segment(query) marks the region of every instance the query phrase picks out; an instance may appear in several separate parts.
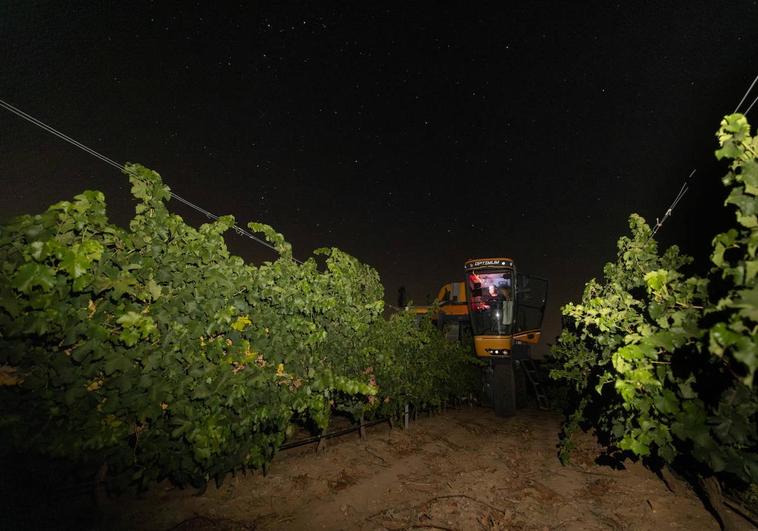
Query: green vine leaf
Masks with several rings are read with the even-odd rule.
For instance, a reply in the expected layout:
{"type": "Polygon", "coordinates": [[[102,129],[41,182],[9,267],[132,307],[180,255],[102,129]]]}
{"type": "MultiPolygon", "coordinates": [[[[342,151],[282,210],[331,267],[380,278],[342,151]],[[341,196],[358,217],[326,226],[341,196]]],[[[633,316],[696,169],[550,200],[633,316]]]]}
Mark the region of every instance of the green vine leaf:
{"type": "Polygon", "coordinates": [[[611,445],[635,455],[658,457],[671,464],[684,456],[719,474],[729,474],[749,483],[758,481],[758,437],[756,426],[758,403],[754,377],[758,366],[756,335],[758,328],[758,262],[755,255],[758,248],[758,140],[750,135],[750,127],[744,116],[736,114],[725,117],[717,135],[721,147],[716,152],[717,158],[730,160],[729,172],[722,181],[730,189],[724,205],[735,210],[736,227],[713,238],[711,260],[714,266],[708,278],[691,277],[683,268],[692,260],[679,254],[676,246],[659,255],[656,243],[642,217],[630,215],[630,235],[619,238],[617,259],[603,268],[604,278],[587,282],[581,302],[567,304],[562,310],[566,324],[556,345],[551,350],[553,378],[565,381],[573,391],[575,408],[569,411],[561,452],[562,460],[572,446],[571,433],[584,423],[604,434],[611,445]],[[614,381],[613,389],[604,384],[614,381]]]}
{"type": "Polygon", "coordinates": [[[263,234],[281,256],[257,266],[229,253],[223,234],[234,226],[234,218],[228,215],[194,229],[165,207],[172,194],[157,173],[134,163],[125,165],[137,204],[128,231],[107,223],[104,195],[90,190],[34,216],[21,216],[0,228],[0,401],[0,445],[78,462],[107,461],[114,486],[144,487],[163,478],[194,485],[245,467],[262,467],[271,461],[293,424],[327,429],[335,411],[363,418],[400,415],[407,403],[417,407],[434,407],[477,390],[479,367],[466,347],[447,342],[430,320],[418,321],[409,311],[384,318],[383,289],[377,271],[336,248],[324,249],[301,264],[292,259],[291,245],[270,226],[252,223],[250,229],[263,234]],[[139,452],[133,445],[135,427],[139,427],[139,452]]]}

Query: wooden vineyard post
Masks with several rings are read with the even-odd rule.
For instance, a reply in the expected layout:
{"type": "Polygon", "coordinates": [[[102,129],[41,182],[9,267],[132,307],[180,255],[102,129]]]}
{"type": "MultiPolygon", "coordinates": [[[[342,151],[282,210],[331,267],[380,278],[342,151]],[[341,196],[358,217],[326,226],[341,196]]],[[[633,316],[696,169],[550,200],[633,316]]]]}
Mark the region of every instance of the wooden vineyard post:
{"type": "Polygon", "coordinates": [[[323,430],[317,446],[317,453],[322,452],[326,450],[326,430],[323,430]]]}
{"type": "Polygon", "coordinates": [[[97,508],[102,510],[105,506],[107,498],[106,481],[108,470],[108,463],[103,463],[99,468],[96,474],[94,488],[94,496],[97,508]]]}
{"type": "Polygon", "coordinates": [[[409,426],[409,404],[405,403],[404,414],[404,429],[407,430],[409,426]]]}

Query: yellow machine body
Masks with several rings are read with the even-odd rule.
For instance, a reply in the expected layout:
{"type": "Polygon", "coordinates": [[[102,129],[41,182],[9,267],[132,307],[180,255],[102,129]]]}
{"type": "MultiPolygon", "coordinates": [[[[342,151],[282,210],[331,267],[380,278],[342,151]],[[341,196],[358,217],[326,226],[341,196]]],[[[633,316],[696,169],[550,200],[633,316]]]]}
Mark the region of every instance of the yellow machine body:
{"type": "MultiPolygon", "coordinates": [[[[531,363],[530,346],[539,343],[547,293],[547,281],[518,272],[512,258],[501,257],[472,259],[465,262],[464,267],[465,276],[463,282],[453,282],[443,285],[436,296],[434,305],[409,308],[418,315],[431,314],[432,319],[448,339],[473,344],[473,352],[483,361],[483,395],[494,407],[496,414],[506,416],[515,413],[518,401],[524,399],[524,393],[516,392],[517,382],[524,378],[523,364],[531,363]]],[[[537,391],[537,385],[530,375],[530,379],[542,408],[547,399],[537,391]]]]}
{"type": "Polygon", "coordinates": [[[468,318],[468,311],[466,303],[466,292],[464,282],[451,282],[442,286],[434,300],[436,306],[415,306],[411,309],[418,315],[425,315],[431,311],[434,313],[434,318],[438,320],[440,316],[451,316],[468,318]]]}
{"type": "Polygon", "coordinates": [[[541,338],[541,327],[548,283],[542,279],[533,278],[518,273],[513,260],[506,257],[468,259],[464,264],[465,278],[464,282],[450,282],[441,287],[432,306],[417,306],[412,309],[418,316],[433,312],[432,319],[453,339],[473,338],[474,352],[480,358],[500,358],[513,356],[516,350],[517,357],[528,351],[528,346],[537,344],[541,338]]]}
{"type": "Polygon", "coordinates": [[[485,335],[474,335],[474,346],[477,357],[487,357],[499,355],[508,355],[512,349],[513,340],[511,336],[485,335]]]}

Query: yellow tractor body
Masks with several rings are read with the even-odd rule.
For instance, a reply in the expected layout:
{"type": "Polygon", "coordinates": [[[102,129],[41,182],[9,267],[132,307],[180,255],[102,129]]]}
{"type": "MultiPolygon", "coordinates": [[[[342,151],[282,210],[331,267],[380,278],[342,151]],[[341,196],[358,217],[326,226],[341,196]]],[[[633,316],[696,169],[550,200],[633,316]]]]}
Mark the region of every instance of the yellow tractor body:
{"type": "Polygon", "coordinates": [[[485,392],[498,414],[509,415],[514,413],[518,396],[516,389],[519,378],[523,376],[521,364],[531,364],[531,346],[539,343],[547,293],[547,280],[530,276],[517,271],[514,261],[510,257],[469,259],[464,264],[465,281],[446,284],[439,290],[433,306],[423,306],[412,308],[419,316],[433,312],[432,318],[449,339],[473,342],[473,350],[477,357],[487,362],[484,373],[485,392]]]}

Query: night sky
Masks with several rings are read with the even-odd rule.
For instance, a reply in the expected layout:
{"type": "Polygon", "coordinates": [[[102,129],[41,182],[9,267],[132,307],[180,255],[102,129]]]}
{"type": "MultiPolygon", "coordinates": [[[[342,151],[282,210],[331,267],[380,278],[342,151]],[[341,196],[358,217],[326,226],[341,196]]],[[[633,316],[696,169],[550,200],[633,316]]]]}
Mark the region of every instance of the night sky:
{"type": "MultiPolygon", "coordinates": [[[[0,97],[115,160],[139,162],[159,172],[176,193],[217,214],[233,213],[241,225],[253,220],[271,224],[293,243],[296,257],[305,260],[316,247],[336,246],[379,269],[389,304],[396,304],[400,285],[420,304],[445,282],[462,279],[462,262],[471,257],[510,256],[522,270],[551,280],[545,336],[550,343],[560,330],[559,306],[579,296],[585,282],[615,255],[615,241],[627,228],[627,215],[636,211],[652,222],[662,216],[691,170],[697,169],[685,198],[658,235],[664,245],[679,243],[706,271],[709,241],[730,222],[720,181],[726,167],[714,161],[715,133],[722,115],[732,112],[758,71],[758,2],[618,2],[426,3],[415,6],[382,2],[297,2],[265,4],[94,2],[71,7],[55,1],[0,3],[0,97]]],[[[0,109],[0,218],[35,212],[88,188],[105,191],[112,221],[124,225],[133,209],[126,177],[96,159],[0,109]]],[[[266,248],[230,233],[227,239],[232,251],[256,262],[275,258],[266,248]]],[[[206,219],[174,201],[170,207],[195,226],[206,219]]],[[[750,114],[758,124],[758,104],[750,114]]]]}

